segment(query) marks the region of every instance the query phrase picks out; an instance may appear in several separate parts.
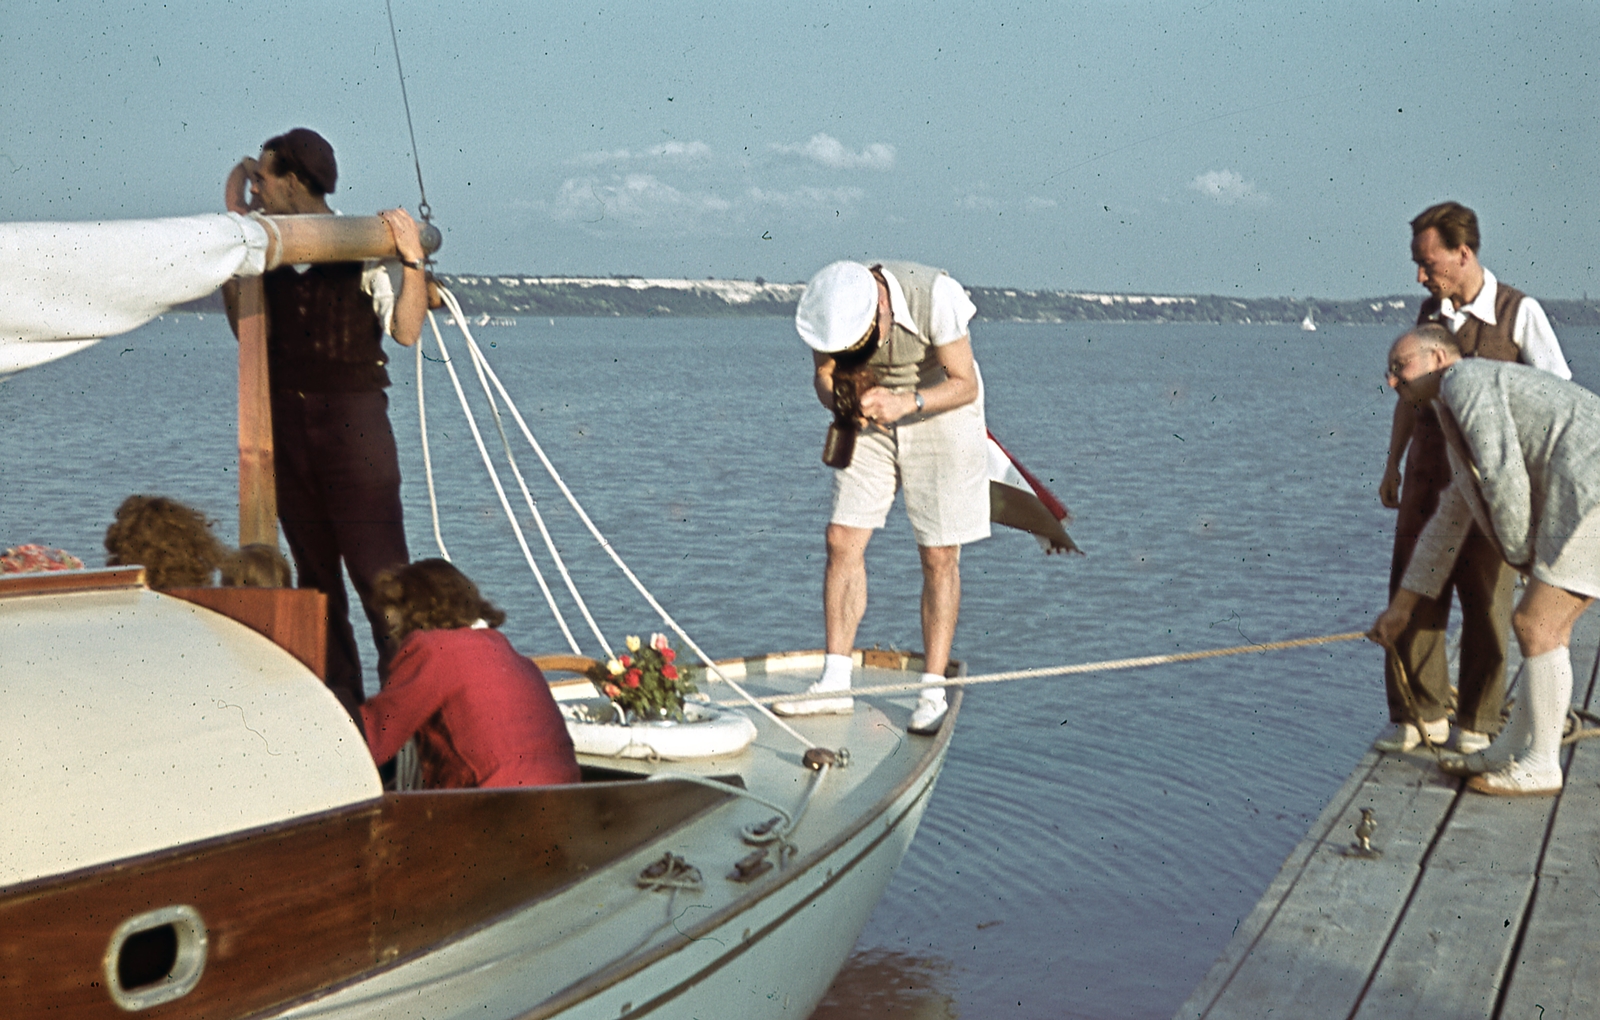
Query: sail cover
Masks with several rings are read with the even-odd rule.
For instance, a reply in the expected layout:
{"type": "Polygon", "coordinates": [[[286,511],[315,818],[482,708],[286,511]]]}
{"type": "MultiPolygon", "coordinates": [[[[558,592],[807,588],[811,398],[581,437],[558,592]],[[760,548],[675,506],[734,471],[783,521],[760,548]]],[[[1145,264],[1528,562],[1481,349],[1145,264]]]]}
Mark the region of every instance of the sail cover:
{"type": "Polygon", "coordinates": [[[219,213],[167,219],[84,222],[42,222],[0,223],[0,376],[81,349],[101,338],[133,330],[173,306],[209,294],[231,277],[258,275],[264,270],[268,236],[261,223],[235,213],[219,213]]]}

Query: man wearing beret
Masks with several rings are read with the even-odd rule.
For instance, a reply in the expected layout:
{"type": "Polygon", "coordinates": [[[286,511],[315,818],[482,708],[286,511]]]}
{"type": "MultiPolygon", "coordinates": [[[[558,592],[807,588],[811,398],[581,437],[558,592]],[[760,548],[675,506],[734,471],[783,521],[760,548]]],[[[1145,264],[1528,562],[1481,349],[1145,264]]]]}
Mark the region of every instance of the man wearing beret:
{"type": "MultiPolygon", "coordinates": [[[[976,310],[962,287],[944,271],[900,260],[864,263],[842,261],[826,266],[810,281],[797,307],[796,330],[814,353],[816,393],[825,407],[836,411],[835,371],[860,364],[870,379],[857,390],[855,448],[847,466],[835,467],[833,508],[826,534],[827,556],[824,597],[827,656],[822,677],[807,691],[825,696],[776,706],[784,715],[843,714],[854,711],[850,694],[853,647],[868,595],[864,553],[873,531],[883,526],[898,489],[904,488],[906,511],[916,537],[923,575],[921,614],[927,684],[944,680],[960,605],[960,546],[990,536],[990,513],[986,434],[981,379],[972,351],[967,325],[976,310]]],[[[935,733],[948,710],[943,686],[924,688],[908,728],[917,733],[935,733]]]]}
{"type": "MultiPolygon", "coordinates": [[[[351,711],[364,700],[363,679],[345,591],[342,563],[366,610],[383,672],[390,652],[387,623],[370,601],[377,573],[409,561],[399,494],[400,476],[396,448],[387,413],[387,358],[381,343],[385,330],[406,347],[418,340],[428,298],[417,223],[401,208],[380,213],[391,229],[403,268],[402,292],[394,295],[387,272],[375,261],[279,267],[264,276],[277,502],[284,533],[296,565],[299,585],[328,595],[327,684],[351,711]]],[[[278,215],[334,213],[326,199],[336,185],[337,168],[332,146],[315,131],[300,127],[265,142],[259,160],[246,157],[231,172],[224,192],[229,211],[278,215]]],[[[237,307],[228,291],[230,320],[237,307]]]]}

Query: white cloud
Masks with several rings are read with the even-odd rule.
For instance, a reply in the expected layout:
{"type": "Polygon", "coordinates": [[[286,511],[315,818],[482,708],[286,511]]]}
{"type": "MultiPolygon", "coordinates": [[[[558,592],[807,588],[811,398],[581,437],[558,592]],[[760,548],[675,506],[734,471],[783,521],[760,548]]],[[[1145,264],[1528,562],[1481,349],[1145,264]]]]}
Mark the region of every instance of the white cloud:
{"type": "Polygon", "coordinates": [[[992,211],[998,208],[998,202],[989,195],[973,193],[958,197],[955,203],[958,208],[969,210],[992,211]]]}
{"type": "Polygon", "coordinates": [[[660,158],[682,160],[704,159],[709,157],[711,153],[710,147],[703,142],[699,141],[688,142],[671,141],[651,147],[647,151],[649,155],[660,158]]]}
{"type": "Polygon", "coordinates": [[[1240,174],[1231,170],[1224,169],[1210,171],[1197,175],[1187,187],[1215,200],[1220,205],[1231,205],[1239,203],[1264,204],[1271,200],[1266,194],[1258,190],[1253,182],[1248,181],[1240,174]]]}
{"type": "Polygon", "coordinates": [[[1025,205],[1030,209],[1036,210],[1054,208],[1058,206],[1058,202],[1051,198],[1036,196],[1028,196],[1025,201],[1025,205]]]}
{"type": "Polygon", "coordinates": [[[709,192],[689,192],[680,190],[649,174],[635,173],[603,181],[593,177],[570,178],[563,183],[558,195],[550,207],[550,215],[556,220],[598,223],[605,221],[647,225],[664,222],[691,223],[727,213],[733,206],[729,201],[709,192]]]}
{"type": "Polygon", "coordinates": [[[827,167],[837,169],[868,169],[886,171],[893,167],[896,154],[894,146],[884,143],[871,143],[858,152],[849,149],[837,139],[825,133],[818,133],[802,144],[774,143],[771,147],[773,151],[805,158],[827,167]]]}
{"type": "Polygon", "coordinates": [[[745,193],[744,198],[752,206],[760,208],[799,209],[827,209],[840,210],[857,205],[865,196],[863,189],[855,187],[822,188],[812,187],[802,187],[787,191],[763,189],[758,187],[751,187],[745,193]]]}
{"type": "Polygon", "coordinates": [[[624,148],[593,151],[576,155],[568,160],[569,165],[596,167],[607,165],[616,165],[636,160],[651,158],[672,161],[704,160],[710,157],[712,151],[706,143],[699,141],[684,142],[668,141],[637,152],[624,148]]]}

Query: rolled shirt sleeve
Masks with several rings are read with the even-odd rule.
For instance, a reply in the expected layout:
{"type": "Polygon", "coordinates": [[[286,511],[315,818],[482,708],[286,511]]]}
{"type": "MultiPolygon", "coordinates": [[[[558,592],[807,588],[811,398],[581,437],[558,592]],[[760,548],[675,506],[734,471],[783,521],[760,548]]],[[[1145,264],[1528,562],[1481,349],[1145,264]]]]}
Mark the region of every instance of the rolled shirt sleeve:
{"type": "Polygon", "coordinates": [[[930,343],[935,346],[942,346],[967,336],[969,323],[977,310],[962,285],[947,274],[940,274],[932,285],[930,307],[930,343]]]}

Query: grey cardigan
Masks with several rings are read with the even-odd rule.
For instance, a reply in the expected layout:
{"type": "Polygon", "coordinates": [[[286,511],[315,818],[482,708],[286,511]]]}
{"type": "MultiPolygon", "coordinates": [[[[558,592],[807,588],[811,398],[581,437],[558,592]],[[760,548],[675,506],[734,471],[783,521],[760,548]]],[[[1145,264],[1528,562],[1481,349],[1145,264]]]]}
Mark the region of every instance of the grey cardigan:
{"type": "MultiPolygon", "coordinates": [[[[1586,516],[1600,512],[1600,397],[1579,385],[1522,364],[1466,358],[1445,370],[1435,405],[1446,439],[1454,477],[1421,535],[1400,586],[1430,598],[1438,596],[1450,574],[1461,545],[1473,523],[1497,544],[1508,564],[1537,577],[1559,561],[1571,541],[1588,541],[1576,532],[1586,516]]],[[[1542,579],[1555,583],[1560,571],[1542,579]]]]}

